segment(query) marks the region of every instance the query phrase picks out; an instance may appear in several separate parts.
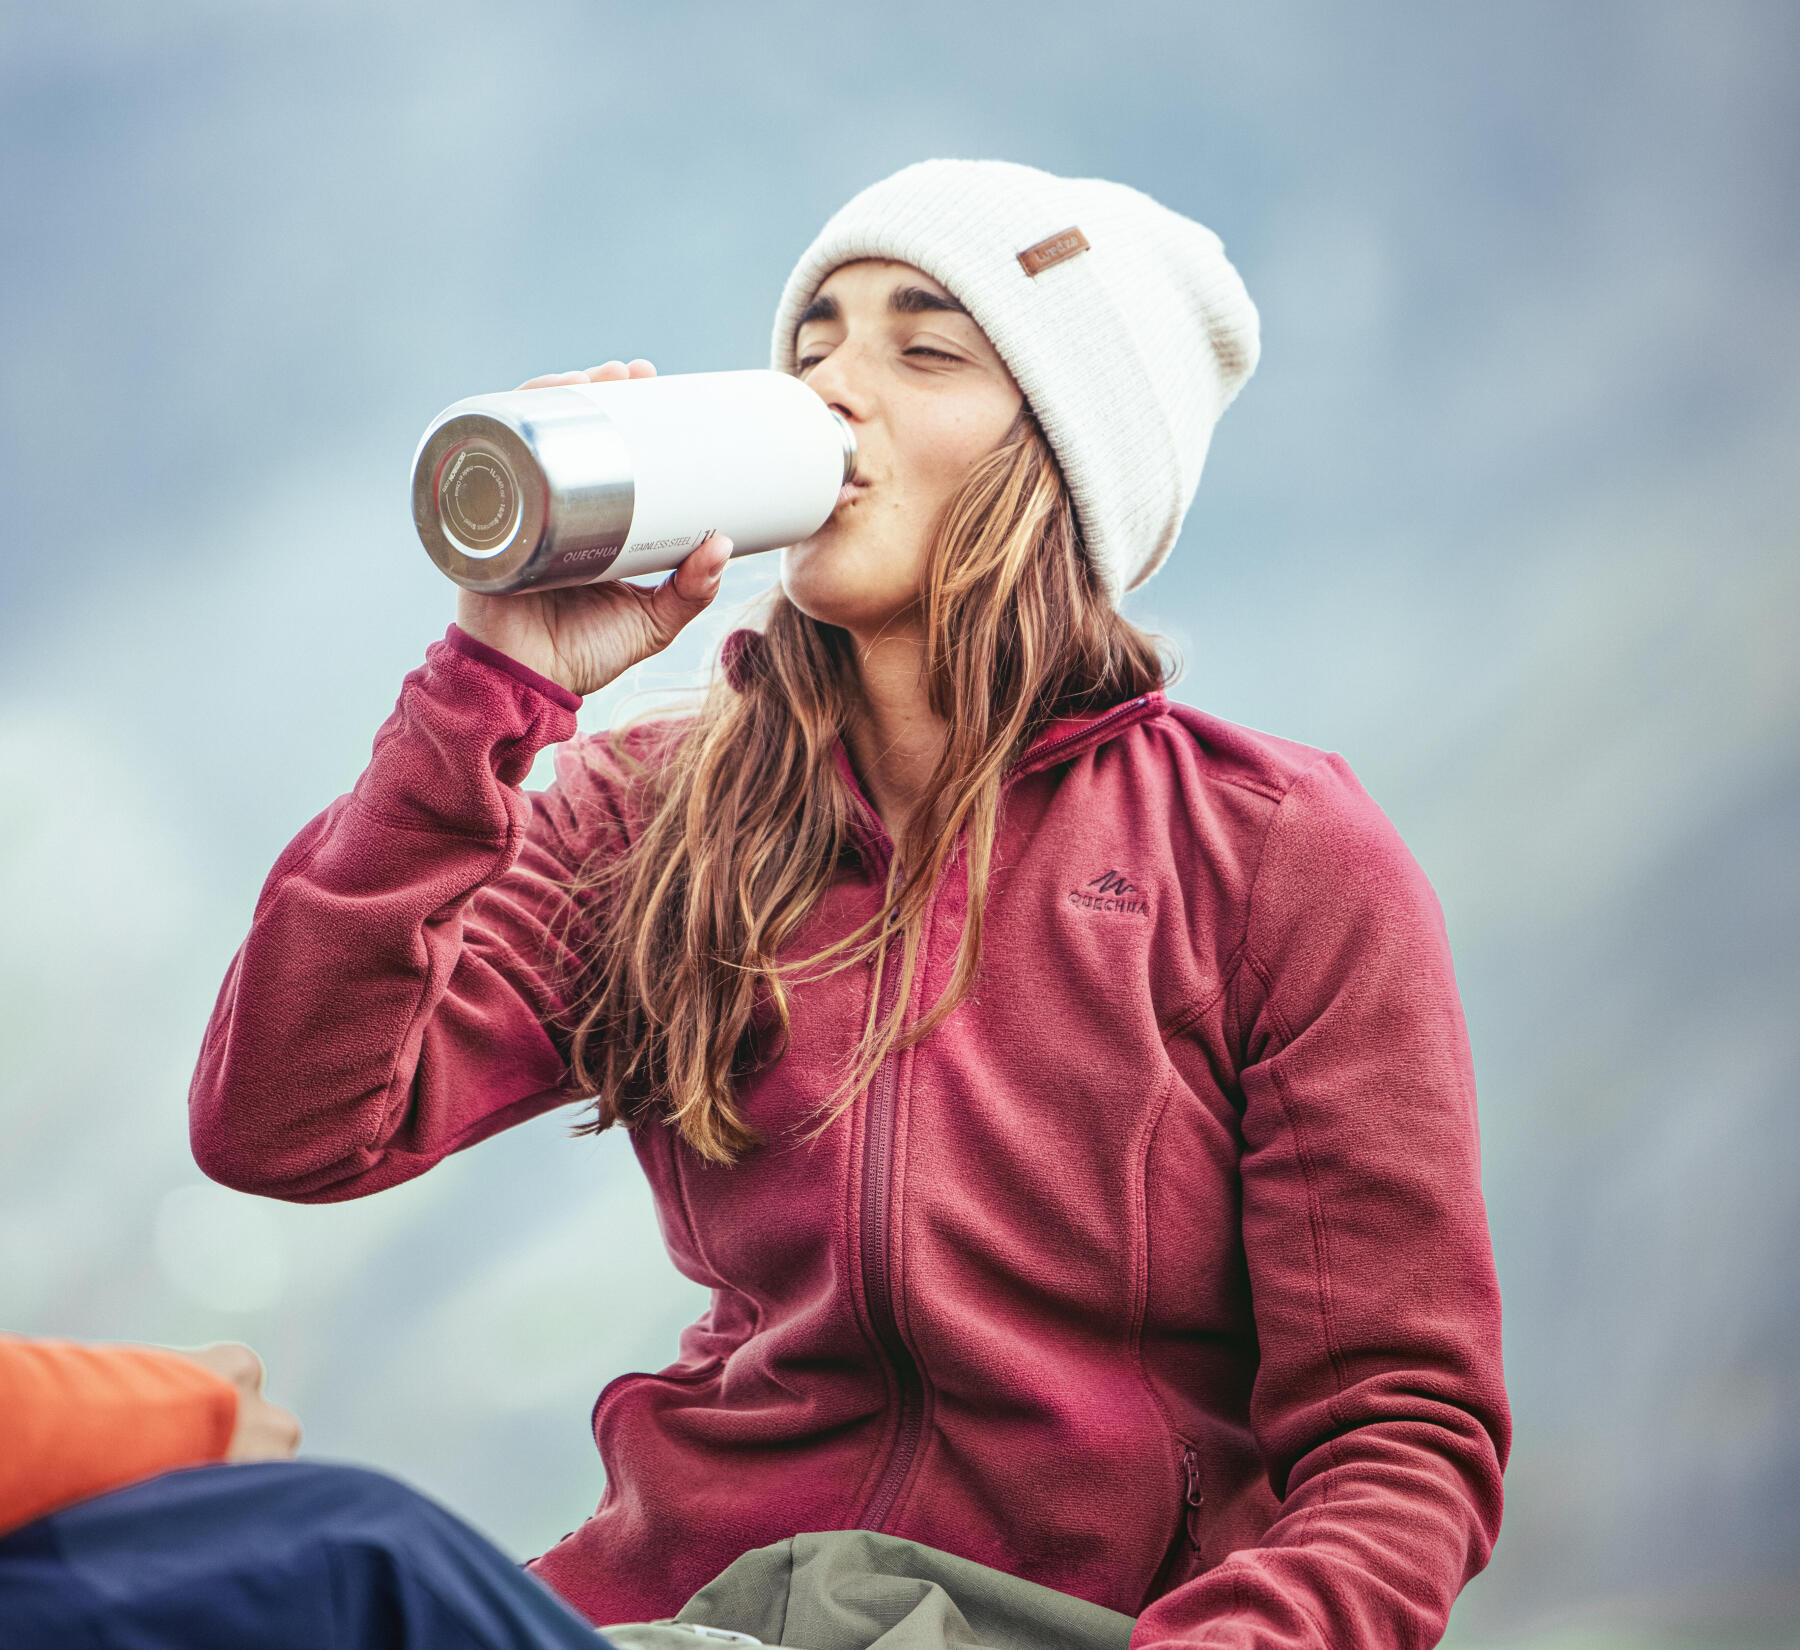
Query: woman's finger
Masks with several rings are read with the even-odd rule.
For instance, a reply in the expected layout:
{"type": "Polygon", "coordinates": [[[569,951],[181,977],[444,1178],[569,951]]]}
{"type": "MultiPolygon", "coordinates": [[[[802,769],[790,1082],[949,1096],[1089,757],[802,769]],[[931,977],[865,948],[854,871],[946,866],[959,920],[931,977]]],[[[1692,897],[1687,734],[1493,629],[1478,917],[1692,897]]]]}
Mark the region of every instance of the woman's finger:
{"type": "Polygon", "coordinates": [[[578,371],[542,375],[528,380],[516,387],[521,390],[577,384],[590,381],[588,374],[578,371]]]}
{"type": "Polygon", "coordinates": [[[592,382],[610,382],[656,376],[655,365],[644,358],[635,358],[629,363],[614,359],[585,370],[541,375],[530,379],[518,386],[520,390],[581,384],[592,382]]]}

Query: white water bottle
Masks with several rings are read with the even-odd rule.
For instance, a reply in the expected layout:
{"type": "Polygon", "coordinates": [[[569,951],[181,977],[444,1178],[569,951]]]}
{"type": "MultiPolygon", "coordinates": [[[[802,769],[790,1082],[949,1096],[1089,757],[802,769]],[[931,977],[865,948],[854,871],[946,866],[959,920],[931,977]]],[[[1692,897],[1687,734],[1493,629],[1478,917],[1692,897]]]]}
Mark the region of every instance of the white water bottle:
{"type": "Polygon", "coordinates": [[[437,565],[461,587],[492,594],[592,583],[672,569],[713,530],[732,538],[735,556],[786,546],[810,536],[829,518],[855,469],[856,444],[848,423],[796,378],[772,370],[753,370],[644,378],[524,390],[469,398],[443,410],[425,432],[413,462],[413,513],[421,540],[437,565]]]}

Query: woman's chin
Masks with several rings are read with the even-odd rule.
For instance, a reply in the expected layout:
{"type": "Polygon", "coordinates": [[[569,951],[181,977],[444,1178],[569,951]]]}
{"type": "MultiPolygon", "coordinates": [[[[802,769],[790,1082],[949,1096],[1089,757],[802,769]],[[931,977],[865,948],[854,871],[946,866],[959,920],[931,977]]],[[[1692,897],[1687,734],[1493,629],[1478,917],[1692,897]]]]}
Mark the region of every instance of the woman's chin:
{"type": "Polygon", "coordinates": [[[784,564],[781,579],[782,588],[789,601],[803,613],[818,622],[848,628],[855,624],[862,605],[855,598],[855,592],[844,587],[843,581],[833,578],[816,568],[784,564]]]}
{"type": "Polygon", "coordinates": [[[784,594],[804,613],[819,622],[857,631],[880,626],[917,599],[917,581],[896,580],[893,562],[829,523],[816,534],[783,552],[780,576],[784,594]]]}

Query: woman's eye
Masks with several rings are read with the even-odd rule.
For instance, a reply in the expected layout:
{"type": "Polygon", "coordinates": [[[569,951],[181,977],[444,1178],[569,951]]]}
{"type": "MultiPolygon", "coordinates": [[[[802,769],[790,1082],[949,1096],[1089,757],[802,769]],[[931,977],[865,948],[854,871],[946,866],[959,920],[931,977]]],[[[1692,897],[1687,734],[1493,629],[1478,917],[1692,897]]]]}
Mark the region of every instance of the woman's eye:
{"type": "Polygon", "coordinates": [[[924,346],[913,346],[907,349],[904,353],[910,356],[923,356],[947,362],[959,361],[959,357],[949,352],[939,350],[924,346]]]}
{"type": "Polygon", "coordinates": [[[824,358],[820,355],[813,354],[799,357],[797,363],[798,371],[802,374],[814,367],[824,358]]]}

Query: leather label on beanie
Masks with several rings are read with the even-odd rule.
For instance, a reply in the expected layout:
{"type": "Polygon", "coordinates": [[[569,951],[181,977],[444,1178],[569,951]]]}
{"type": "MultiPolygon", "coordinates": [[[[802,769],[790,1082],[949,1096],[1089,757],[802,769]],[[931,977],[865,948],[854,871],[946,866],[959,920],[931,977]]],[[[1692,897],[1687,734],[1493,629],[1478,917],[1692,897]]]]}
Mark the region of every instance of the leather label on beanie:
{"type": "Polygon", "coordinates": [[[1027,275],[1034,278],[1046,270],[1088,249],[1090,245],[1079,227],[1072,227],[1047,238],[1018,253],[1018,260],[1027,275]]]}

